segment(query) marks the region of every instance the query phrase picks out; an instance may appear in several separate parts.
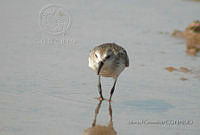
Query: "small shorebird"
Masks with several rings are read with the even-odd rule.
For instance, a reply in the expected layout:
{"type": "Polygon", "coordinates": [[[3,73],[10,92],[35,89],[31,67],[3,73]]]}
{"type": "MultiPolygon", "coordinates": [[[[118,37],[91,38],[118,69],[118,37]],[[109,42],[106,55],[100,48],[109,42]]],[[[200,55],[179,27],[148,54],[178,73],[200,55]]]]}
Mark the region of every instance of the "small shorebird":
{"type": "Polygon", "coordinates": [[[101,82],[101,76],[106,77],[113,77],[114,79],[114,84],[110,92],[110,96],[109,101],[111,101],[112,96],[114,92],[117,79],[120,74],[124,69],[124,68],[129,66],[129,59],[126,50],[118,45],[114,43],[106,43],[96,47],[92,50],[91,50],[89,58],[89,67],[93,69],[97,74],[99,76],[98,81],[98,88],[100,96],[99,100],[104,100],[102,93],[101,82]]]}

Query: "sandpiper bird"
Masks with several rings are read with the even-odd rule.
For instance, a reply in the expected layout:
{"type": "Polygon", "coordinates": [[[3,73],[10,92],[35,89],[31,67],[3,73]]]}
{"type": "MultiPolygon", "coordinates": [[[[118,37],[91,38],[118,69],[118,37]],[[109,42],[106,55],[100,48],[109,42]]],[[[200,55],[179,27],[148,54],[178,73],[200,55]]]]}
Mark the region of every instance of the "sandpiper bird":
{"type": "Polygon", "coordinates": [[[129,66],[129,59],[126,50],[120,46],[114,43],[105,43],[103,44],[98,46],[91,50],[89,58],[89,67],[96,71],[98,76],[99,76],[98,81],[98,88],[100,96],[99,100],[104,100],[102,93],[101,84],[101,76],[106,77],[113,77],[114,79],[114,84],[110,92],[110,96],[109,101],[111,101],[112,96],[114,92],[116,83],[119,75],[124,69],[124,68],[129,66]]]}

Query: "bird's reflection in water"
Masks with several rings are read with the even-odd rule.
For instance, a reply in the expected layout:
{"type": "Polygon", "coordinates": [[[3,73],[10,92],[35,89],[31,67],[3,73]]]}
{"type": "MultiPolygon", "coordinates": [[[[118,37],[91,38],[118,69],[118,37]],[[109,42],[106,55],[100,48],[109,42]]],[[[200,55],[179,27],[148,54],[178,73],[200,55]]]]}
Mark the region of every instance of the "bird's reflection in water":
{"type": "Polygon", "coordinates": [[[115,131],[113,127],[112,114],[112,109],[111,102],[109,102],[109,112],[110,120],[108,125],[96,125],[96,121],[99,111],[101,107],[102,101],[99,101],[99,102],[95,110],[95,117],[92,124],[92,127],[85,130],[84,129],[83,135],[117,135],[117,132],[115,131]]]}

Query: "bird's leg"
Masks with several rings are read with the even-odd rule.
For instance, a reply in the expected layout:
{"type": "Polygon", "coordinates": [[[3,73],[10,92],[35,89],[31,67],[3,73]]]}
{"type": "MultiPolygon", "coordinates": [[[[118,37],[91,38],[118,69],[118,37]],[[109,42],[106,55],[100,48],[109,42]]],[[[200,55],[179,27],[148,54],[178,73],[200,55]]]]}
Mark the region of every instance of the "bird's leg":
{"type": "Polygon", "coordinates": [[[116,83],[117,81],[117,79],[115,79],[114,84],[110,92],[110,96],[109,101],[111,101],[112,96],[114,92],[116,83]]]}
{"type": "Polygon", "coordinates": [[[112,109],[111,102],[109,102],[109,109],[110,121],[112,121],[112,109]]]}
{"type": "Polygon", "coordinates": [[[104,100],[102,93],[101,83],[101,79],[99,74],[98,83],[98,90],[100,95],[100,99],[98,100],[104,100]]]}
{"type": "Polygon", "coordinates": [[[102,100],[101,102],[100,100],[95,110],[95,117],[92,124],[92,127],[95,127],[96,123],[96,119],[98,114],[101,107],[102,100]]]}
{"type": "Polygon", "coordinates": [[[110,120],[109,124],[112,128],[113,127],[112,114],[112,109],[111,102],[109,102],[109,110],[110,120]]]}

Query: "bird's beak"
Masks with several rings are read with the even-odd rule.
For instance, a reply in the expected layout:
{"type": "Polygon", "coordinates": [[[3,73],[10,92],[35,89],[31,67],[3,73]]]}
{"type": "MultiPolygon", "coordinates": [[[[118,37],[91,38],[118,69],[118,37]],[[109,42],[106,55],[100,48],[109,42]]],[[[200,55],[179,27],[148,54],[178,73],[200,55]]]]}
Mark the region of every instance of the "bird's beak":
{"type": "Polygon", "coordinates": [[[104,63],[104,62],[101,61],[99,64],[98,69],[97,75],[99,75],[100,72],[102,67],[103,67],[104,63]]]}

